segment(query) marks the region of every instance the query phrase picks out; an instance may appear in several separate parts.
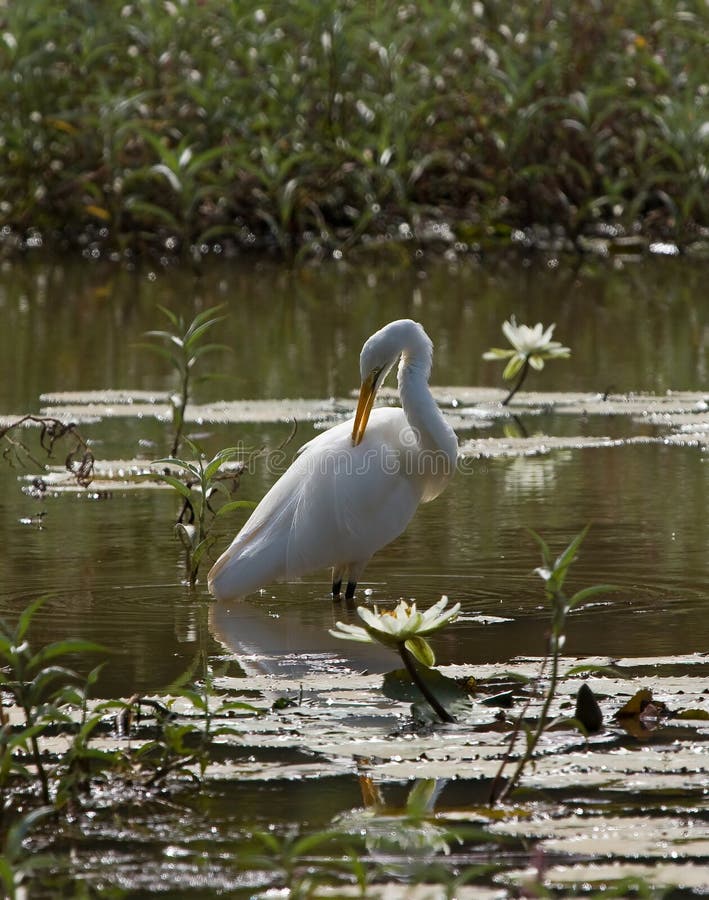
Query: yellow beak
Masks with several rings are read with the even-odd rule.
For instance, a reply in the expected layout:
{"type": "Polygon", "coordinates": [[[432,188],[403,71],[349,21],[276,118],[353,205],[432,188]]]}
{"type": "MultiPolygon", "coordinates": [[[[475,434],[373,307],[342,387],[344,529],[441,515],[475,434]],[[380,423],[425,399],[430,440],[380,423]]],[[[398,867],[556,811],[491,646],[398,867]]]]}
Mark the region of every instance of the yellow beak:
{"type": "Polygon", "coordinates": [[[377,370],[374,370],[361,385],[361,386],[352,434],[353,447],[359,445],[363,438],[373,405],[377,390],[376,383],[377,370]]]}

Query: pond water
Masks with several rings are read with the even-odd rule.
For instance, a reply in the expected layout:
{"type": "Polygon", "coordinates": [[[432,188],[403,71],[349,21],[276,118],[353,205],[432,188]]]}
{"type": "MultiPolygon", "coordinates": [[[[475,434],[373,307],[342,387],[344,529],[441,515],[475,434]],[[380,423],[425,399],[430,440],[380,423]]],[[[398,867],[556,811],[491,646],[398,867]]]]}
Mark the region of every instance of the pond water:
{"type": "MultiPolygon", "coordinates": [[[[175,387],[162,361],[138,347],[145,331],[166,326],[157,303],[191,317],[196,310],[224,302],[227,317],[217,338],[234,349],[211,358],[220,377],[197,386],[197,401],[279,398],[348,399],[358,386],[358,357],[363,340],[386,321],[407,315],[422,321],[435,343],[433,384],[447,386],[500,386],[501,366],[482,361],[483,350],[503,342],[499,326],[513,312],[521,322],[557,322],[555,337],[572,348],[572,356],[530,376],[529,390],[604,393],[704,391],[709,363],[709,308],[705,302],[709,264],[678,259],[634,261],[512,261],[412,264],[404,269],[372,264],[290,272],[271,264],[252,265],[216,260],[198,273],[170,269],[126,271],[98,264],[25,260],[0,269],[0,416],[18,415],[46,408],[41,394],[96,389],[167,391],[175,387]]],[[[530,526],[559,551],[589,522],[593,523],[570,579],[574,588],[609,581],[619,588],[571,617],[565,651],[569,656],[650,657],[706,651],[709,641],[708,531],[709,453],[695,442],[667,444],[662,422],[635,417],[564,416],[549,408],[540,416],[521,416],[526,431],[555,435],[646,436],[648,443],[558,450],[539,455],[465,460],[443,496],[420,509],[404,535],[373,558],[359,587],[376,603],[412,596],[426,606],[445,594],[462,604],[463,618],[435,642],[439,662],[479,665],[544,654],[548,621],[530,526]]],[[[77,490],[32,497],[24,470],[0,465],[0,523],[3,539],[0,615],[12,619],[33,598],[47,593],[51,598],[34,625],[33,639],[39,643],[65,636],[91,638],[112,649],[97,689],[104,698],[164,690],[190,666],[198,650],[225,663],[235,678],[256,671],[384,671],[394,666],[384,651],[360,655],[330,638],[326,629],[348,613],[330,601],[328,573],[317,573],[299,583],[272,585],[237,608],[212,606],[203,581],[192,591],[183,584],[183,559],[172,529],[179,504],[168,490],[77,490]]],[[[204,818],[241,824],[276,819],[319,826],[358,803],[357,779],[341,776],[309,786],[277,782],[214,788],[205,801],[204,818]]],[[[169,448],[170,424],[151,416],[126,416],[79,424],[98,459],[160,458],[169,448]]],[[[189,426],[208,453],[232,445],[276,447],[290,434],[291,422],[271,421],[189,426]]],[[[276,476],[265,461],[256,462],[243,477],[239,497],[259,500],[276,476]]],[[[500,436],[510,421],[471,419],[459,438],[500,436]]],[[[246,516],[238,512],[225,518],[218,548],[223,548],[246,516]]],[[[316,433],[317,422],[301,420],[287,454],[316,433]]],[[[170,838],[151,833],[151,853],[161,857],[170,838]]],[[[23,439],[41,456],[31,431],[23,439]]]]}

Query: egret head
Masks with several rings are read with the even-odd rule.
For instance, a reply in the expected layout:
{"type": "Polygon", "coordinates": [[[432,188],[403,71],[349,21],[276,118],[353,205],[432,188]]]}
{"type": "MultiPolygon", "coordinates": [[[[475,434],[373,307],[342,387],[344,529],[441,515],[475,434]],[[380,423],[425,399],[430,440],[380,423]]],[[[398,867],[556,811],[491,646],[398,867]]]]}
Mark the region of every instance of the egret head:
{"type": "Polygon", "coordinates": [[[402,354],[425,348],[430,361],[431,342],[421,325],[408,318],[389,323],[371,336],[363,346],[360,357],[361,387],[352,435],[353,446],[357,446],[362,440],[377,392],[402,354]]]}

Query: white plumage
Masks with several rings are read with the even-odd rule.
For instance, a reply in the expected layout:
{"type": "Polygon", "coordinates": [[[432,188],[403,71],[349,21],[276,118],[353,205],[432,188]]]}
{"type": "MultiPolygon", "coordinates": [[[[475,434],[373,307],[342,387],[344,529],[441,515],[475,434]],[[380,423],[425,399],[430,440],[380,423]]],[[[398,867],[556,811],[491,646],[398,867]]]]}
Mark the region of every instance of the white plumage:
{"type": "Polygon", "coordinates": [[[333,595],[339,596],[342,580],[347,580],[347,597],[353,597],[355,585],[371,556],[403,532],[419,504],[434,499],[444,488],[455,468],[458,444],[452,428],[446,423],[428,388],[433,346],[421,325],[411,320],[398,320],[385,326],[365,341],[360,358],[362,384],[356,418],[331,428],[304,445],[291,466],[265,496],[227,550],[221,555],[208,574],[209,590],[219,599],[241,598],[274,581],[295,578],[326,567],[333,567],[333,595]],[[377,391],[398,359],[398,381],[402,408],[371,408],[377,391]]]}

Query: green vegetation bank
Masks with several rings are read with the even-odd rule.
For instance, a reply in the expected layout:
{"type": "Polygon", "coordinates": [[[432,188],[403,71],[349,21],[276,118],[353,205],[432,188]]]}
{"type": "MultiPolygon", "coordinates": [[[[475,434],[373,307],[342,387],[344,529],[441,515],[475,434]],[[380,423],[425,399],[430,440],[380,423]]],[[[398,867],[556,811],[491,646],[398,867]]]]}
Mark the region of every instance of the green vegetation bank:
{"type": "Polygon", "coordinates": [[[709,14],[704,0],[652,0],[416,2],[265,0],[66,0],[0,0],[0,237],[7,252],[40,245],[81,247],[87,255],[144,251],[175,254],[196,244],[228,249],[271,246],[288,256],[337,255],[366,242],[435,242],[464,248],[511,240],[581,246],[589,237],[627,235],[685,244],[704,237],[709,226],[709,14]]]}

